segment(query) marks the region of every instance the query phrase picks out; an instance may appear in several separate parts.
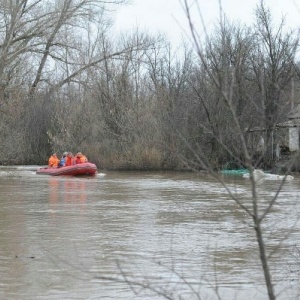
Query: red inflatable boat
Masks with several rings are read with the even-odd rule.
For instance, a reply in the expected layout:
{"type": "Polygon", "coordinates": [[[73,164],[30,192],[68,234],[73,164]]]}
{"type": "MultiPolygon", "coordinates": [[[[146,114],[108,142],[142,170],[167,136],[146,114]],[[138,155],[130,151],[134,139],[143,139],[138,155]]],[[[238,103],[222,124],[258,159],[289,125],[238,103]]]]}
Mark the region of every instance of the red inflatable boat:
{"type": "Polygon", "coordinates": [[[97,171],[97,167],[95,164],[87,162],[88,163],[83,163],[70,166],[61,167],[57,168],[49,168],[47,167],[38,169],[35,174],[39,174],[57,176],[65,175],[72,176],[78,176],[82,175],[91,176],[95,175],[97,171]]]}

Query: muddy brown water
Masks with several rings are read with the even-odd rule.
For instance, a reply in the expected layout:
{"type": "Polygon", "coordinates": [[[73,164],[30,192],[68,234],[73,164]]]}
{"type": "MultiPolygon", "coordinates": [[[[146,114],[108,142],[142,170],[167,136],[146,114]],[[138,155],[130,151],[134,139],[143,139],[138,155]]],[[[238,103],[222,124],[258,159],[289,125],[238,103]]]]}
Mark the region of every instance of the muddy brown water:
{"type": "MultiPolygon", "coordinates": [[[[57,177],[35,174],[36,166],[16,166],[12,167],[0,167],[0,299],[189,299],[254,299],[267,299],[254,232],[251,226],[251,218],[232,201],[224,188],[219,182],[205,174],[166,172],[105,172],[91,178],[57,177]]],[[[295,179],[285,183],[276,205],[264,221],[265,241],[269,252],[273,253],[270,259],[270,265],[278,299],[299,299],[300,249],[299,218],[299,201],[300,176],[294,175],[295,179]]],[[[225,182],[235,196],[248,206],[251,198],[249,180],[238,176],[225,176],[225,182]]],[[[280,182],[272,179],[258,183],[259,202],[263,207],[275,194],[280,182]]]]}

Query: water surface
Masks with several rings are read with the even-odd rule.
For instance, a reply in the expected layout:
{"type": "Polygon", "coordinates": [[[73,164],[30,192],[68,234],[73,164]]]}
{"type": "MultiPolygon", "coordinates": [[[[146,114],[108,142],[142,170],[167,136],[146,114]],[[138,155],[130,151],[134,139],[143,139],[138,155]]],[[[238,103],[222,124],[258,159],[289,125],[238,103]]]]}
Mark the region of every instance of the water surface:
{"type": "MultiPolygon", "coordinates": [[[[165,299],[163,295],[175,299],[218,299],[218,293],[222,299],[267,299],[251,218],[232,201],[221,184],[205,174],[166,172],[109,172],[92,177],[55,177],[34,174],[37,166],[0,167],[0,299],[165,299]]],[[[277,299],[298,299],[300,259],[298,214],[299,216],[299,189],[300,177],[295,174],[295,179],[286,183],[276,205],[264,224],[266,242],[269,251],[274,253],[269,260],[277,292],[281,292],[277,299]]],[[[239,176],[225,176],[225,182],[235,196],[249,207],[251,198],[249,181],[239,176]]],[[[265,181],[258,184],[260,203],[263,207],[275,194],[279,181],[265,181]]]]}

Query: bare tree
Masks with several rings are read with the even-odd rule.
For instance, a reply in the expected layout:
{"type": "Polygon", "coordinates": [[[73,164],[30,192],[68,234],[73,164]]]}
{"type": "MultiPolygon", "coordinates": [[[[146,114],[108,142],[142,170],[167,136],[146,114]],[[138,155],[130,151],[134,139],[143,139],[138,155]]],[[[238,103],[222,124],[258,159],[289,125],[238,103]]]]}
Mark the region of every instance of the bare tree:
{"type": "MultiPolygon", "coordinates": [[[[269,258],[271,254],[267,251],[264,232],[262,226],[276,201],[284,180],[272,199],[266,203],[259,196],[255,179],[255,168],[247,141],[245,130],[244,117],[235,101],[236,87],[241,87],[241,83],[237,81],[237,76],[250,76],[251,72],[247,74],[242,68],[248,53],[245,42],[235,49],[240,53],[234,57],[226,33],[226,23],[221,15],[220,25],[221,37],[219,51],[215,51],[215,45],[209,44],[209,54],[203,48],[200,37],[194,25],[191,14],[191,6],[199,12],[201,17],[200,7],[195,2],[191,5],[188,0],[184,0],[184,8],[189,21],[192,40],[203,70],[215,87],[217,93],[217,101],[221,103],[227,118],[231,120],[227,128],[236,138],[236,143],[240,150],[240,157],[225,143],[218,131],[211,130],[205,122],[200,122],[200,126],[211,134],[218,144],[222,148],[234,157],[243,162],[244,166],[250,171],[251,191],[251,203],[242,203],[231,191],[213,167],[200,146],[193,146],[182,136],[185,141],[190,148],[193,158],[182,157],[191,169],[197,170],[198,166],[208,171],[213,176],[221,181],[234,201],[244,210],[252,221],[256,237],[259,255],[269,299],[276,299],[270,268],[269,258]],[[216,56],[219,52],[220,57],[216,56]]],[[[260,107],[267,128],[273,128],[279,118],[281,107],[285,105],[281,95],[291,77],[292,64],[297,47],[297,38],[293,40],[292,35],[283,36],[282,24],[276,34],[271,33],[270,14],[262,2],[257,11],[259,30],[252,37],[259,35],[262,39],[262,43],[257,42],[252,45],[248,43],[250,52],[260,51],[260,60],[252,61],[252,65],[258,65],[255,69],[260,87],[256,95],[263,100],[263,106],[259,106],[253,94],[249,93],[250,90],[242,90],[244,101],[248,100],[253,107],[260,107]]],[[[238,101],[242,100],[238,95],[238,101]]],[[[203,107],[208,111],[207,107],[203,107]]]]}
{"type": "Polygon", "coordinates": [[[273,145],[272,140],[273,134],[276,124],[282,122],[291,108],[290,103],[290,93],[285,91],[290,89],[292,78],[294,75],[294,66],[295,56],[298,49],[299,37],[294,32],[285,30],[283,18],[278,28],[274,26],[270,10],[266,8],[263,1],[257,6],[256,14],[257,20],[255,34],[252,36],[255,42],[256,46],[251,53],[252,68],[259,96],[259,100],[257,104],[261,112],[259,120],[261,126],[266,129],[266,138],[268,159],[272,158],[273,145]]]}
{"type": "Polygon", "coordinates": [[[41,1],[10,1],[2,2],[0,8],[3,17],[0,29],[0,79],[2,96],[0,98],[2,104],[7,93],[11,93],[13,83],[19,83],[19,90],[24,90],[24,101],[20,103],[24,108],[23,127],[25,129],[24,142],[27,146],[27,157],[35,157],[40,160],[40,152],[42,148],[52,148],[49,139],[49,128],[55,113],[55,102],[51,105],[40,100],[46,94],[47,102],[53,102],[53,93],[66,85],[72,89],[78,89],[79,94],[86,81],[89,69],[93,68],[111,59],[124,57],[133,51],[143,51],[150,43],[144,39],[134,40],[130,43],[112,51],[102,51],[98,45],[104,44],[109,26],[106,12],[115,5],[126,4],[127,0],[120,0],[108,1],[104,0],[52,1],[46,3],[41,1]],[[48,121],[46,126],[39,126],[41,110],[45,112],[44,116],[48,121]],[[44,136],[42,143],[40,136],[44,136]],[[20,71],[17,75],[16,70],[20,71]]]}

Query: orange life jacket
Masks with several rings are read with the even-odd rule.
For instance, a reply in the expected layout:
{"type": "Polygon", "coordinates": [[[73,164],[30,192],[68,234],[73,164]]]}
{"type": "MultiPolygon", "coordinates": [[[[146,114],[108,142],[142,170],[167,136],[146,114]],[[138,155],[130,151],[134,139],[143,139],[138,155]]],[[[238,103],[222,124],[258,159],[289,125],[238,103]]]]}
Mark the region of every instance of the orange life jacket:
{"type": "Polygon", "coordinates": [[[48,166],[50,167],[57,168],[58,166],[59,160],[56,155],[52,155],[49,159],[48,162],[48,166]]]}
{"type": "Polygon", "coordinates": [[[66,160],[65,166],[70,166],[75,164],[75,160],[74,157],[68,156],[67,155],[66,160]]]}
{"type": "Polygon", "coordinates": [[[76,156],[75,161],[76,164],[80,164],[81,163],[80,158],[79,156],[76,156]]]}
{"type": "Polygon", "coordinates": [[[88,162],[87,157],[85,155],[81,155],[80,158],[80,163],[83,163],[88,162]]]}
{"type": "Polygon", "coordinates": [[[80,153],[76,155],[76,164],[84,163],[88,161],[86,156],[80,153]]]}

